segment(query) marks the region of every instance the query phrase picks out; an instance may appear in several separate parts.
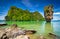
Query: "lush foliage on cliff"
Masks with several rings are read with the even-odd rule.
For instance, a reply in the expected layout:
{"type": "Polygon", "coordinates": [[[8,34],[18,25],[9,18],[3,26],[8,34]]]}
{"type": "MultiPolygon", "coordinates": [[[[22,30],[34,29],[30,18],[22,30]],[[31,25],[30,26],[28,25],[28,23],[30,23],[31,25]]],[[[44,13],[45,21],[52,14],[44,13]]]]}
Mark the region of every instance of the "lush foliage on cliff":
{"type": "Polygon", "coordinates": [[[9,10],[7,16],[5,16],[6,21],[7,20],[20,21],[24,21],[37,20],[44,20],[43,16],[37,11],[33,12],[31,12],[28,10],[23,10],[20,8],[18,8],[14,6],[12,6],[9,10]]]}

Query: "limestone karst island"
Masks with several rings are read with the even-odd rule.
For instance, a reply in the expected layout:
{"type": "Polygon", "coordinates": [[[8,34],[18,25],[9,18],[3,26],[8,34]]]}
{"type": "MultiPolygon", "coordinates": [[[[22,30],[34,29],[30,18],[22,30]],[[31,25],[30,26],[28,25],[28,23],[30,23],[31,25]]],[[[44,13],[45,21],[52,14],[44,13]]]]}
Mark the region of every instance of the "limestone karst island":
{"type": "Polygon", "coordinates": [[[26,9],[27,10],[24,10],[20,8],[18,8],[14,6],[12,6],[9,10],[7,16],[4,18],[7,20],[20,21],[37,21],[44,20],[43,16],[37,11],[33,12],[30,12],[30,11],[26,9]]]}

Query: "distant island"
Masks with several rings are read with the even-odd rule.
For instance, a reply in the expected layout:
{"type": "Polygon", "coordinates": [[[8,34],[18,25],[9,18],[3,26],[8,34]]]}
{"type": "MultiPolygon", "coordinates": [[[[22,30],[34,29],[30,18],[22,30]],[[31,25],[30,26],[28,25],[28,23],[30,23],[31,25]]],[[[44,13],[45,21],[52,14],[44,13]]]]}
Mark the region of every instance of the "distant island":
{"type": "Polygon", "coordinates": [[[18,8],[15,6],[11,6],[8,12],[7,16],[5,16],[5,20],[7,21],[11,20],[12,21],[36,21],[45,20],[43,16],[37,11],[34,12],[30,12],[30,11],[26,9],[27,10],[20,9],[22,8],[18,8]]]}

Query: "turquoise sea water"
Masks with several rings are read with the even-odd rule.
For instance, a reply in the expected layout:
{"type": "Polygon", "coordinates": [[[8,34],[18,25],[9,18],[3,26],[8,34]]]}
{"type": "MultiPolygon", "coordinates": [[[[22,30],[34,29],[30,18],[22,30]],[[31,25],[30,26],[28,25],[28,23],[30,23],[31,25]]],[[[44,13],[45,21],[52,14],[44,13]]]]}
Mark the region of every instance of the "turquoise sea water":
{"type": "Polygon", "coordinates": [[[24,29],[31,30],[36,30],[37,31],[36,35],[40,35],[40,34],[45,36],[48,37],[48,33],[53,33],[58,36],[60,36],[60,21],[59,20],[57,21],[53,21],[50,23],[46,23],[46,21],[6,21],[0,20],[0,24],[3,23],[7,23],[9,25],[5,26],[0,26],[0,28],[5,28],[9,27],[13,24],[17,24],[19,28],[20,27],[24,29]]]}

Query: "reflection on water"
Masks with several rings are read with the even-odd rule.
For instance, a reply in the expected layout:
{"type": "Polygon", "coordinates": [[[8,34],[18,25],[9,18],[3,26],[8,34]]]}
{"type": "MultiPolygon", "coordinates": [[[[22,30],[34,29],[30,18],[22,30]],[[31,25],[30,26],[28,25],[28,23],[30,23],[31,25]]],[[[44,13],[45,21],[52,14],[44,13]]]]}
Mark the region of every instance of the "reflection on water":
{"type": "Polygon", "coordinates": [[[52,33],[53,31],[53,25],[52,27],[51,23],[45,23],[45,27],[44,31],[45,29],[45,34],[52,33]]]}
{"type": "Polygon", "coordinates": [[[48,22],[49,23],[45,23],[45,27],[44,30],[45,30],[44,34],[48,39],[50,39],[48,38],[53,39],[53,38],[49,36],[49,33],[53,33],[53,28],[52,24],[48,22]]]}

